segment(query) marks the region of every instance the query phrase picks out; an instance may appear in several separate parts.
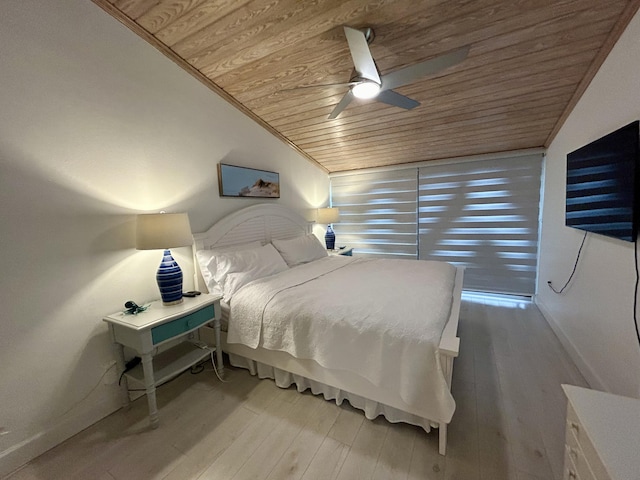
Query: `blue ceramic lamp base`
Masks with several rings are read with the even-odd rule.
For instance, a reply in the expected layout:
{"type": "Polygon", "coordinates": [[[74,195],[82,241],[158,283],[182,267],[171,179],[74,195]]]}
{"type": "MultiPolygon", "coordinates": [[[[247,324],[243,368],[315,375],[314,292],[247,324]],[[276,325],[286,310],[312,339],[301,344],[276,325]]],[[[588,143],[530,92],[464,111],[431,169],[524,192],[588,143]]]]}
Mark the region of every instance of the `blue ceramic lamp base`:
{"type": "Polygon", "coordinates": [[[179,266],[172,256],[170,250],[166,249],[164,252],[162,261],[158,270],[156,277],[162,300],[163,305],[173,305],[183,303],[182,287],[183,283],[183,275],[179,266]]]}
{"type": "Polygon", "coordinates": [[[327,230],[325,236],[325,241],[327,250],[334,250],[335,248],[335,234],[331,226],[332,225],[328,225],[327,230]]]}

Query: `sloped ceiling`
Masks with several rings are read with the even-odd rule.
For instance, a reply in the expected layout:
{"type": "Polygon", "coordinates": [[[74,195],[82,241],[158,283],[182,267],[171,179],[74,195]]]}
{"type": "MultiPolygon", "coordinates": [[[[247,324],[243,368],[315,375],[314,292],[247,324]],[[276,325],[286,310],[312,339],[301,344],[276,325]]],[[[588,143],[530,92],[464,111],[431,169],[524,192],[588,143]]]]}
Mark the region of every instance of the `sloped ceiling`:
{"type": "Polygon", "coordinates": [[[614,44],[640,5],[640,0],[376,0],[92,0],[212,89],[313,161],[332,172],[548,146],[614,44]],[[348,82],[353,66],[343,28],[344,24],[356,28],[372,27],[376,37],[369,47],[382,75],[464,46],[470,45],[469,55],[462,63],[395,90],[422,103],[408,111],[371,100],[353,102],[336,120],[326,118],[348,89],[344,87],[297,88],[307,85],[348,82]]]}

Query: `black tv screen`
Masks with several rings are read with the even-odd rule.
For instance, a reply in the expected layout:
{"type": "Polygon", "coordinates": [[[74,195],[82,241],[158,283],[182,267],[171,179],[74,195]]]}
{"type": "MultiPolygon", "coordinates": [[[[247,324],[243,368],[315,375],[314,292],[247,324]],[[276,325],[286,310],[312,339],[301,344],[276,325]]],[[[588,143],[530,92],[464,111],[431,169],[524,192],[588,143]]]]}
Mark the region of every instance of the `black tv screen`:
{"type": "Polygon", "coordinates": [[[638,222],[638,164],[640,160],[639,140],[640,136],[639,121],[635,121],[567,155],[566,210],[566,225],[571,227],[632,242],[636,239],[638,222]]]}

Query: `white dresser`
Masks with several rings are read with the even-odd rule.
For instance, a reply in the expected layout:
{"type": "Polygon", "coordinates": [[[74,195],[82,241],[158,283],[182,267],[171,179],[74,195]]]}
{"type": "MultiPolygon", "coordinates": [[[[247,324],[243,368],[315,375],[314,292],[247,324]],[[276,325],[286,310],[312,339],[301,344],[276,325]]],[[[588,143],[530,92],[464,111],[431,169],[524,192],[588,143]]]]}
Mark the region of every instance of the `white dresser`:
{"type": "Polygon", "coordinates": [[[564,480],[640,480],[640,400],[625,397],[569,385],[562,385],[568,400],[567,411],[564,480]]]}

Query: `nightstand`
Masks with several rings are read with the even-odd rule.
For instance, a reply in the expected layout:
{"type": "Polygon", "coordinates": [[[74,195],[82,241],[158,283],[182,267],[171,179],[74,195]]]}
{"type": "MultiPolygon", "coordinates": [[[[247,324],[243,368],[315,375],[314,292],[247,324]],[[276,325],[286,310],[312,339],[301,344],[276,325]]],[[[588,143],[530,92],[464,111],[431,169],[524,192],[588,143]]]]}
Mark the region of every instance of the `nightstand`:
{"type": "MultiPolygon", "coordinates": [[[[153,428],[158,427],[158,415],[156,399],[156,387],[161,384],[208,357],[215,351],[217,356],[218,371],[221,375],[223,371],[222,351],[220,347],[220,295],[202,294],[193,298],[185,297],[183,303],[176,305],[164,306],[160,300],[151,303],[146,310],[135,315],[119,312],[106,316],[103,320],[108,323],[114,345],[119,372],[125,371],[124,346],[130,347],[141,355],[142,363],[125,374],[130,379],[144,384],[148,403],[150,423],[153,428]],[[209,322],[213,322],[216,342],[216,348],[208,347],[202,342],[183,341],[155,356],[158,347],[170,341],[185,340],[190,334],[209,322]]],[[[123,404],[128,406],[129,400],[127,379],[123,378],[123,404]]]]}
{"type": "Polygon", "coordinates": [[[346,247],[342,249],[330,250],[328,251],[329,255],[338,255],[349,256],[353,256],[353,248],[351,247],[346,247]]]}

